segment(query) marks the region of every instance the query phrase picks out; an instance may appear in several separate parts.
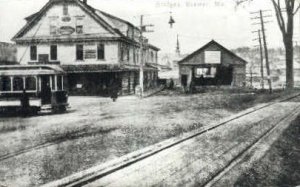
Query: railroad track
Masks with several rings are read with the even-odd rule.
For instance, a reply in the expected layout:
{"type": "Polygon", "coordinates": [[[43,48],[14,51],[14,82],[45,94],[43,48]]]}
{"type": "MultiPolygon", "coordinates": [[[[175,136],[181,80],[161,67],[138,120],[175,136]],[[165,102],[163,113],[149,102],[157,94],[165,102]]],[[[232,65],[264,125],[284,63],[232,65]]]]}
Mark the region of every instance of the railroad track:
{"type": "Polygon", "coordinates": [[[300,106],[299,106],[295,108],[295,109],[291,114],[287,115],[280,119],[277,123],[272,126],[266,131],[256,139],[252,142],[244,149],[237,155],[227,164],[219,170],[213,174],[209,180],[205,181],[205,182],[202,186],[206,187],[210,187],[212,186],[219,181],[222,177],[223,176],[233,168],[247,156],[250,152],[256,148],[261,141],[269,136],[277,127],[288,119],[294,116],[299,114],[299,112],[300,106]]]}
{"type": "MultiPolygon", "coordinates": [[[[163,146],[159,144],[156,149],[145,151],[146,152],[134,155],[130,158],[126,158],[125,160],[113,163],[103,168],[95,168],[89,171],[77,174],[71,176],[45,185],[46,186],[82,186],[96,180],[98,180],[106,176],[131,165],[161,152],[165,150],[175,146],[181,143],[196,137],[206,133],[237,119],[241,118],[247,115],[265,108],[280,102],[288,101],[300,96],[298,94],[293,96],[283,99],[272,102],[243,113],[226,120],[218,124],[207,126],[195,133],[190,134],[174,142],[168,143],[163,146]]],[[[224,175],[224,173],[228,171],[228,169],[233,167],[233,166],[248,150],[253,149],[258,142],[262,139],[267,136],[276,128],[279,123],[296,114],[298,109],[300,109],[299,106],[292,114],[285,116],[277,123],[271,127],[267,130],[261,135],[252,142],[229,162],[229,163],[216,172],[208,179],[203,183],[203,186],[210,186],[219,179],[220,176],[224,175]]]]}
{"type": "MultiPolygon", "coordinates": [[[[0,162],[5,160],[11,158],[27,153],[32,151],[37,150],[44,148],[60,143],[60,141],[55,141],[55,140],[51,142],[46,142],[42,143],[32,146],[16,151],[3,155],[0,156],[0,162]]],[[[257,109],[258,110],[251,111],[242,115],[240,115],[223,123],[222,123],[207,130],[208,131],[218,127],[224,124],[239,118],[251,113],[269,106],[276,103],[277,102],[273,102],[269,104],[257,109]]],[[[199,135],[204,133],[205,132],[201,132],[197,134],[195,134],[192,136],[177,142],[176,144],[170,145],[172,146],[176,145],[184,141],[199,135]]],[[[285,99],[279,101],[283,101],[290,100],[299,96],[300,96],[300,94],[298,94],[296,95],[285,99]]],[[[169,146],[165,148],[169,148],[171,146],[169,146]]]]}

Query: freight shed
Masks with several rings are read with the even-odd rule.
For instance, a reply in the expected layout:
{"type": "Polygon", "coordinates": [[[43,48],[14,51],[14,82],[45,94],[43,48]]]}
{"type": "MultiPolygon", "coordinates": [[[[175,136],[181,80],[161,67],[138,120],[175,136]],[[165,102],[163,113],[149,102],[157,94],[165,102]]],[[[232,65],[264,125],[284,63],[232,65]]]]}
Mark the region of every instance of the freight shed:
{"type": "Polygon", "coordinates": [[[246,66],[247,62],[243,59],[239,57],[235,54],[218,43],[213,40],[208,43],[196,51],[179,61],[179,66],[180,82],[183,87],[189,88],[192,83],[195,86],[227,86],[240,87],[244,85],[246,80],[246,66]]]}

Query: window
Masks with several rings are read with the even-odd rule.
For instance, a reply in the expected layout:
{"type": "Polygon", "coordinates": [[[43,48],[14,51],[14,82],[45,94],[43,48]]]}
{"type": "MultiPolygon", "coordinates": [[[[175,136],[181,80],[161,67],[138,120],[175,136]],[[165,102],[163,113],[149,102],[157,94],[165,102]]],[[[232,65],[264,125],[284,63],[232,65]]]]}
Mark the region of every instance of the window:
{"type": "Polygon", "coordinates": [[[120,54],[122,62],[124,59],[124,52],[123,45],[121,45],[121,49],[120,50],[121,54],[120,54]]]}
{"type": "Polygon", "coordinates": [[[55,90],[55,76],[53,75],[50,76],[51,90],[55,90]]]}
{"type": "Polygon", "coordinates": [[[11,81],[10,77],[0,77],[0,91],[10,91],[11,89],[11,81]]]}
{"type": "Polygon", "coordinates": [[[98,44],[97,49],[97,56],[98,60],[102,60],[105,59],[105,48],[104,44],[98,44]]]}
{"type": "Polygon", "coordinates": [[[24,88],[23,82],[23,78],[21,77],[14,77],[13,80],[13,91],[22,91],[24,88]]]}
{"type": "Polygon", "coordinates": [[[154,62],[154,54],[152,50],[150,54],[151,56],[151,62],[154,62]]]}
{"type": "Polygon", "coordinates": [[[131,60],[130,59],[130,50],[128,46],[127,45],[126,51],[127,49],[127,61],[131,60]]]}
{"type": "Polygon", "coordinates": [[[77,25],[76,28],[76,33],[78,34],[82,34],[83,32],[83,26],[81,25],[77,25]]]}
{"type": "Polygon", "coordinates": [[[50,59],[53,60],[57,60],[57,45],[51,45],[50,48],[50,59]]]}
{"type": "Polygon", "coordinates": [[[37,60],[37,46],[31,46],[30,49],[30,59],[33,60],[37,60]]]}
{"type": "Polygon", "coordinates": [[[36,90],[36,78],[34,77],[27,77],[25,83],[25,89],[28,90],[36,90]]]}
{"type": "Polygon", "coordinates": [[[202,76],[205,78],[214,78],[216,74],[216,67],[208,67],[206,68],[197,68],[196,71],[196,77],[198,77],[198,78],[202,76]]]}
{"type": "Polygon", "coordinates": [[[76,60],[83,60],[83,45],[79,44],[77,45],[76,46],[76,60]]]}
{"type": "Polygon", "coordinates": [[[62,81],[62,79],[63,81],[62,76],[57,76],[57,90],[60,91],[63,89],[62,85],[63,85],[62,81]]]}
{"type": "Polygon", "coordinates": [[[135,48],[134,50],[133,55],[133,60],[135,65],[137,61],[136,57],[136,54],[137,52],[135,48]]]}
{"type": "Polygon", "coordinates": [[[63,5],[63,14],[64,16],[68,15],[68,6],[65,2],[63,5]]]}

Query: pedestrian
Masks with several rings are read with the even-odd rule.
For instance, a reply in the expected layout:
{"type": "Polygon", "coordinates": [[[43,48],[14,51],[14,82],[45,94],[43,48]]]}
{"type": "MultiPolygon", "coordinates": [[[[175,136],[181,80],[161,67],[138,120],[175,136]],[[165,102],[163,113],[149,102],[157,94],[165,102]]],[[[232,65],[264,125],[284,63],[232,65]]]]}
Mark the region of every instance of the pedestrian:
{"type": "Polygon", "coordinates": [[[169,89],[172,90],[174,89],[174,82],[172,78],[170,80],[169,89]]]}
{"type": "Polygon", "coordinates": [[[116,101],[118,97],[119,87],[119,81],[118,83],[117,79],[116,79],[112,81],[111,89],[110,93],[111,91],[110,95],[111,93],[111,97],[114,103],[116,101]]]}

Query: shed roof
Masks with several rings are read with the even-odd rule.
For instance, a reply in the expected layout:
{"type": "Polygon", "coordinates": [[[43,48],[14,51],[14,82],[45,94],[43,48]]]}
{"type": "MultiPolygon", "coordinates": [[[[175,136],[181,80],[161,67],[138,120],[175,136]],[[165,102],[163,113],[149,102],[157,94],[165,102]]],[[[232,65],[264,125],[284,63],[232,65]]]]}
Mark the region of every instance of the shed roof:
{"type": "Polygon", "coordinates": [[[183,63],[200,53],[204,51],[205,51],[205,49],[214,44],[218,46],[220,48],[225,51],[232,56],[236,58],[240,61],[245,64],[247,63],[247,61],[238,56],[234,53],[220,44],[214,40],[212,40],[200,48],[184,58],[178,62],[178,64],[182,64],[183,63]]]}

